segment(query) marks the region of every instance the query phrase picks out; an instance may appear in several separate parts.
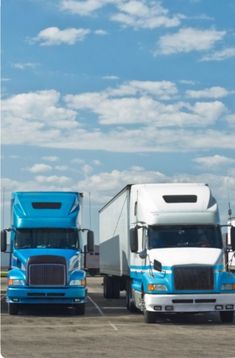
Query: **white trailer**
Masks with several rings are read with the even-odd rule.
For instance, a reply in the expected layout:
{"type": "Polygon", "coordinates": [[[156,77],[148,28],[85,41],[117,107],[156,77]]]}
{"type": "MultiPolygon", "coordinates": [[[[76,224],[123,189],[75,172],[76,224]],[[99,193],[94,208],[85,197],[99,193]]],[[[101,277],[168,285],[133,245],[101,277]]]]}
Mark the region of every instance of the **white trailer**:
{"type": "Polygon", "coordinates": [[[126,290],[126,300],[127,308],[131,311],[138,309],[144,312],[145,322],[150,323],[155,321],[158,312],[202,312],[219,311],[221,320],[227,322],[232,321],[235,307],[235,275],[231,272],[226,271],[225,250],[223,246],[219,220],[218,206],[207,184],[181,183],[171,183],[169,184],[144,184],[128,185],[104,206],[99,212],[100,226],[100,272],[104,277],[104,297],[109,298],[118,298],[121,290],[126,290]]]}

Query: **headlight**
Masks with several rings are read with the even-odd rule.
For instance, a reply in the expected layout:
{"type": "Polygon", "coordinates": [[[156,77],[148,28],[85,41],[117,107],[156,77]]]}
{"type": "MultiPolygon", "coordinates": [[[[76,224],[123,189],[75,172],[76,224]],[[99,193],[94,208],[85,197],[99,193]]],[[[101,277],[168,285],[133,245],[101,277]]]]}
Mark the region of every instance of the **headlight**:
{"type": "Polygon", "coordinates": [[[75,280],[71,280],[70,282],[70,286],[86,286],[86,279],[80,279],[82,280],[76,279],[75,280]]]}
{"type": "Polygon", "coordinates": [[[225,284],[222,284],[221,289],[222,290],[235,290],[235,282],[234,284],[230,284],[229,283],[225,284]]]}
{"type": "Polygon", "coordinates": [[[160,284],[148,284],[148,291],[166,291],[168,290],[166,285],[160,284]]]}
{"type": "Polygon", "coordinates": [[[25,281],[22,279],[8,279],[8,286],[25,286],[25,281]]]}

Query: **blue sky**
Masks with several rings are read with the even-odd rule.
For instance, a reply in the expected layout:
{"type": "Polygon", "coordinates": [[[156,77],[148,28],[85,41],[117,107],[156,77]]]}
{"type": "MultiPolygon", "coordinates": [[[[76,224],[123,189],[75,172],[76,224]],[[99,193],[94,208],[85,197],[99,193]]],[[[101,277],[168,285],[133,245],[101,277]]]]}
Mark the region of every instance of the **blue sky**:
{"type": "Polygon", "coordinates": [[[222,221],[226,220],[229,199],[235,214],[235,103],[234,99],[235,31],[234,27],[235,7],[234,0],[206,0],[152,0],[2,0],[2,191],[6,209],[2,216],[5,225],[9,225],[8,205],[11,192],[17,190],[76,190],[85,193],[86,200],[85,204],[86,222],[97,232],[97,211],[112,196],[128,183],[188,181],[209,183],[218,199],[222,221]],[[92,208],[92,218],[88,214],[88,193],[90,193],[92,208]]]}

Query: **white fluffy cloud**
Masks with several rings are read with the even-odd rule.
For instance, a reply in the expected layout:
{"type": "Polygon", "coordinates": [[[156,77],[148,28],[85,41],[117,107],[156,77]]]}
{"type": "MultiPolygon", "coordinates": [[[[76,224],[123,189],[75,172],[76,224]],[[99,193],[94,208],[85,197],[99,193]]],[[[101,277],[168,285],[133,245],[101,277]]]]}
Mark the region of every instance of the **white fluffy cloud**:
{"type": "Polygon", "coordinates": [[[59,157],[55,156],[43,156],[42,159],[46,161],[53,162],[57,162],[59,159],[59,157]]]}
{"type": "Polygon", "coordinates": [[[16,63],[12,64],[12,68],[13,67],[20,70],[33,69],[34,69],[40,65],[38,63],[26,62],[24,63],[16,63]]]}
{"type": "Polygon", "coordinates": [[[34,164],[31,168],[28,168],[28,172],[29,171],[32,173],[41,173],[46,172],[52,170],[52,167],[49,165],[41,163],[36,163],[38,164],[34,164]]]}
{"type": "Polygon", "coordinates": [[[110,97],[135,96],[140,94],[143,95],[150,95],[162,100],[167,100],[177,95],[178,91],[176,86],[174,82],[168,81],[138,81],[134,80],[125,83],[114,89],[109,89],[105,91],[106,95],[110,97]]]}
{"type": "Polygon", "coordinates": [[[78,28],[69,28],[62,30],[61,30],[57,27],[49,27],[40,31],[36,37],[31,40],[32,43],[40,43],[41,46],[46,46],[59,45],[63,44],[72,45],[79,41],[83,41],[90,33],[90,29],[78,28]]]}
{"type": "Polygon", "coordinates": [[[228,114],[225,118],[232,130],[234,130],[235,126],[235,113],[230,113],[232,114],[228,114]]]}
{"type": "Polygon", "coordinates": [[[223,103],[218,101],[210,102],[197,102],[192,105],[185,102],[176,102],[172,104],[166,104],[155,99],[155,96],[164,99],[174,97],[177,92],[176,86],[171,85],[167,85],[164,91],[164,85],[161,89],[160,83],[148,82],[132,81],[130,85],[124,85],[117,89],[110,90],[102,93],[87,93],[79,95],[69,95],[64,98],[69,108],[80,110],[84,109],[89,110],[97,115],[100,124],[107,125],[116,124],[116,125],[148,123],[158,127],[183,126],[206,126],[215,122],[222,114],[226,112],[226,108],[223,103]],[[135,96],[140,92],[140,96],[135,96]]]}
{"type": "Polygon", "coordinates": [[[222,61],[230,58],[235,57],[235,47],[228,47],[230,48],[221,49],[223,50],[218,50],[206,55],[201,58],[201,61],[222,61]]]}
{"type": "Polygon", "coordinates": [[[154,29],[160,27],[171,27],[178,26],[184,16],[180,14],[170,15],[168,10],[162,5],[160,1],[151,2],[144,0],[70,0],[61,0],[60,7],[61,11],[66,11],[83,16],[89,16],[106,6],[111,5],[112,7],[110,20],[117,22],[124,26],[139,29],[139,28],[154,29]]]}
{"type": "Polygon", "coordinates": [[[235,134],[232,130],[232,115],[222,101],[217,100],[209,101],[192,101],[195,94],[191,92],[190,102],[180,100],[180,94],[175,84],[168,81],[157,82],[151,81],[131,81],[114,88],[110,87],[100,92],[84,93],[77,95],[69,95],[61,96],[59,92],[52,90],[23,93],[3,99],[3,122],[2,127],[4,144],[26,144],[54,148],[101,150],[117,152],[154,152],[185,151],[198,149],[221,148],[234,148],[235,134]],[[216,129],[217,121],[226,119],[224,129],[216,129]]]}
{"type": "MultiPolygon", "coordinates": [[[[35,143],[39,144],[40,141],[49,140],[53,140],[53,138],[57,138],[61,130],[65,128],[73,129],[78,127],[79,125],[76,119],[77,112],[64,107],[60,103],[60,94],[54,90],[48,90],[44,91],[40,91],[25,93],[23,93],[3,99],[2,108],[4,115],[3,127],[6,131],[6,133],[12,133],[12,139],[16,143],[24,143],[33,142],[35,137],[35,143]],[[13,130],[17,127],[17,131],[13,130]]],[[[6,143],[11,138],[5,137],[6,143]]]]}
{"type": "Polygon", "coordinates": [[[69,167],[65,165],[56,165],[54,168],[55,170],[60,171],[68,171],[69,167]]]}
{"type": "Polygon", "coordinates": [[[3,104],[3,110],[14,119],[15,118],[20,118],[26,120],[30,120],[36,122],[40,120],[45,123],[52,121],[56,125],[57,120],[61,121],[65,119],[65,118],[69,121],[74,121],[76,117],[76,112],[70,109],[68,109],[60,105],[61,96],[60,93],[55,90],[45,90],[43,91],[38,91],[25,93],[21,93],[4,99],[3,104]]]}
{"type": "Polygon", "coordinates": [[[36,182],[41,183],[45,185],[48,184],[56,186],[54,187],[58,186],[71,183],[71,179],[69,177],[63,176],[59,176],[53,175],[51,176],[36,176],[35,178],[36,182]]]}
{"type": "Polygon", "coordinates": [[[229,91],[222,87],[217,86],[213,86],[215,87],[208,88],[201,90],[190,90],[186,91],[186,95],[189,97],[194,98],[219,98],[226,97],[229,93],[229,91]]]}
{"type": "Polygon", "coordinates": [[[215,155],[211,156],[208,156],[195,158],[193,161],[203,167],[208,168],[213,168],[213,166],[216,170],[218,166],[230,165],[235,163],[235,159],[232,158],[219,155],[215,155]]]}
{"type": "Polygon", "coordinates": [[[181,21],[182,15],[178,15],[170,16],[168,10],[162,6],[160,2],[151,3],[151,2],[137,0],[127,1],[128,2],[120,1],[117,4],[117,8],[118,12],[111,17],[112,20],[120,23],[125,26],[132,27],[137,29],[139,28],[154,29],[160,27],[172,27],[179,26],[181,21]]]}
{"type": "Polygon", "coordinates": [[[61,10],[71,12],[71,13],[80,15],[85,16],[91,15],[92,13],[109,4],[115,3],[117,1],[113,0],[61,0],[60,6],[61,10]]]}
{"type": "Polygon", "coordinates": [[[146,171],[145,168],[139,167],[132,167],[124,171],[117,170],[113,170],[110,172],[103,172],[98,174],[92,175],[84,180],[79,181],[78,186],[83,191],[92,193],[93,200],[97,203],[103,204],[111,198],[115,194],[125,186],[128,184],[140,183],[163,182],[168,180],[167,176],[160,172],[156,171],[146,171]]]}
{"type": "Polygon", "coordinates": [[[182,28],[177,32],[172,34],[164,35],[159,40],[155,54],[157,55],[159,54],[168,55],[178,53],[188,53],[194,51],[205,51],[210,49],[214,46],[216,42],[222,40],[226,33],[225,31],[217,31],[213,29],[205,30],[193,28],[182,28]]]}

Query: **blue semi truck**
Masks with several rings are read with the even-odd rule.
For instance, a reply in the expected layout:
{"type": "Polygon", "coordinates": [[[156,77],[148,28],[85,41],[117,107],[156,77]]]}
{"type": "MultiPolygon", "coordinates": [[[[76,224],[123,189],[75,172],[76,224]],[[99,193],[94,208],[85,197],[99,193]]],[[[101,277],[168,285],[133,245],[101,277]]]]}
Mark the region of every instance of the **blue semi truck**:
{"type": "Polygon", "coordinates": [[[9,314],[13,315],[17,314],[22,305],[33,304],[60,304],[73,307],[76,313],[85,314],[85,305],[87,293],[86,280],[86,273],[83,267],[83,259],[84,247],[86,243],[88,251],[93,251],[94,243],[93,231],[81,227],[81,222],[77,223],[79,218],[81,218],[83,194],[75,192],[13,192],[11,200],[11,208],[12,224],[10,228],[1,231],[1,252],[6,251],[7,237],[7,232],[10,232],[10,262],[8,275],[7,298],[9,314]]]}

